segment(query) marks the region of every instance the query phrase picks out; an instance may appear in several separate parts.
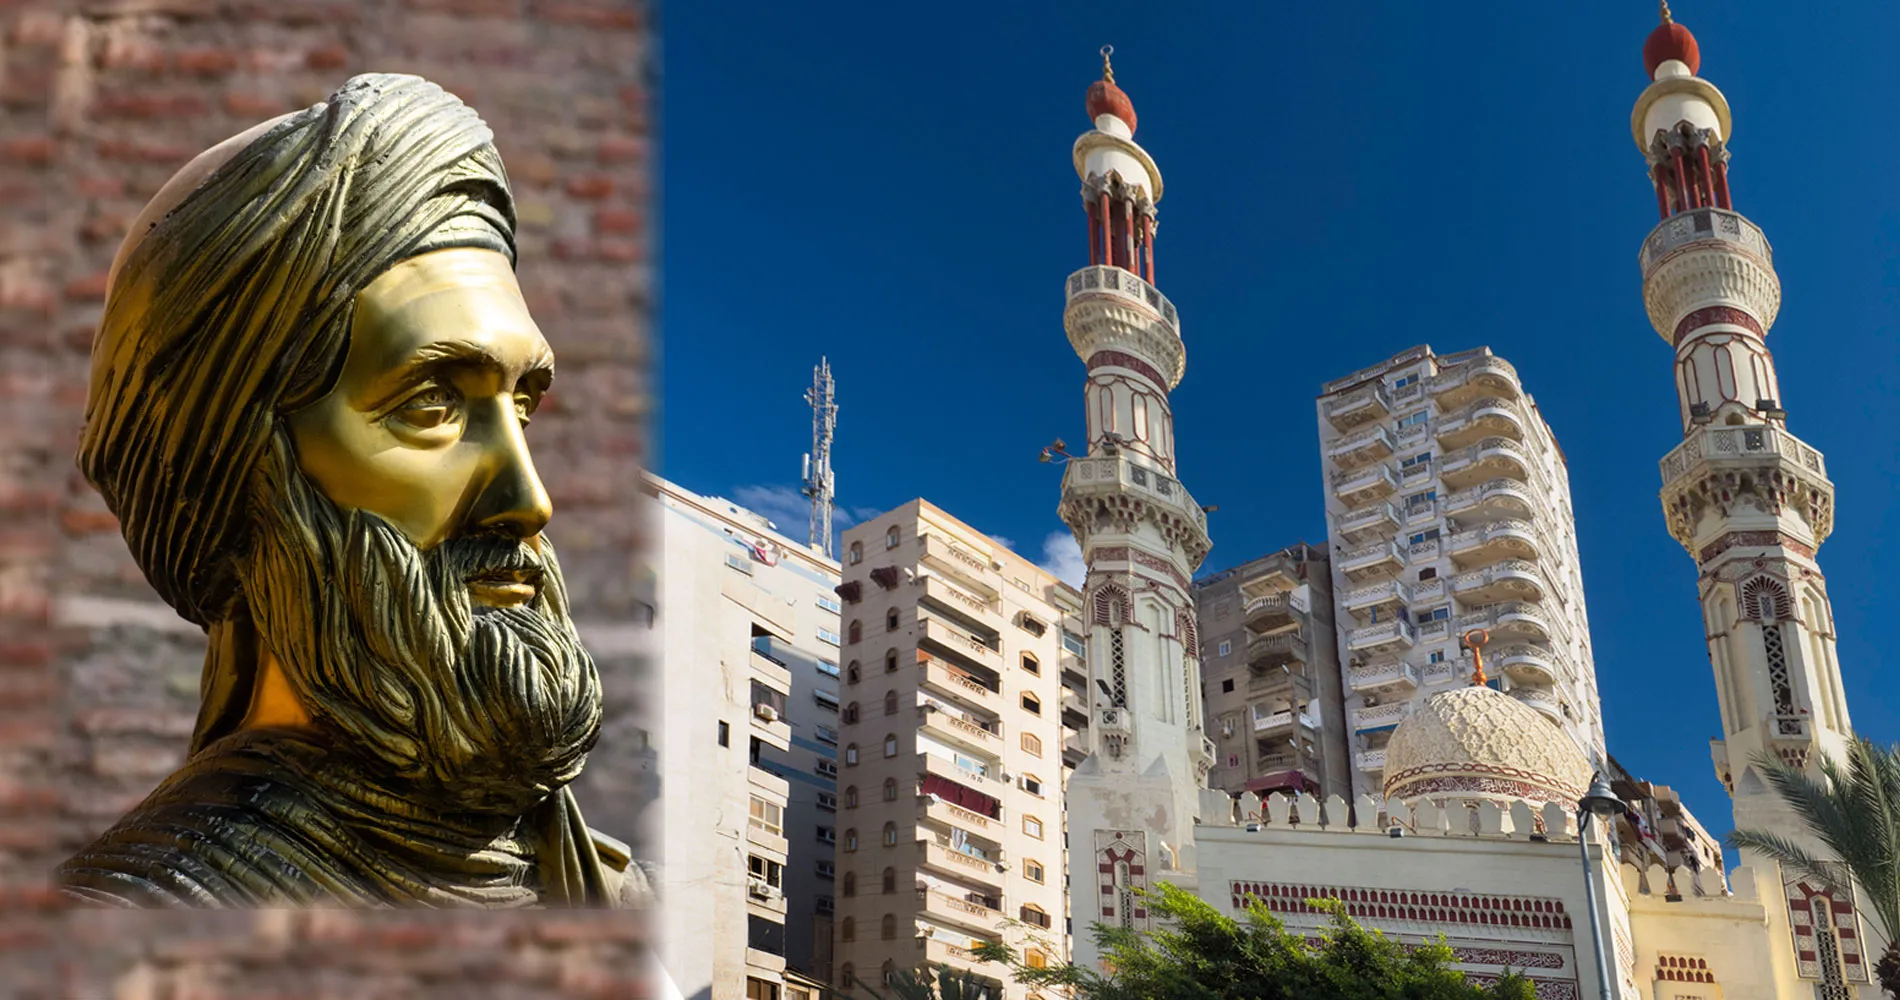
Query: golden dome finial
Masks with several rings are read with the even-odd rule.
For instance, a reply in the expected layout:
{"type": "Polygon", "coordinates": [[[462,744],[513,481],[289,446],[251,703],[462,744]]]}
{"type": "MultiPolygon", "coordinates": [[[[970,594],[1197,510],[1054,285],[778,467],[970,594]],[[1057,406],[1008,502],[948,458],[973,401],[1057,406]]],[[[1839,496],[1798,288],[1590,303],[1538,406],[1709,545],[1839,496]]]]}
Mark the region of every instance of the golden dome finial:
{"type": "Polygon", "coordinates": [[[1112,45],[1104,45],[1100,50],[1103,60],[1103,79],[1107,82],[1112,84],[1114,81],[1110,58],[1114,50],[1112,45]]]}
{"type": "Polygon", "coordinates": [[[1660,0],[1660,7],[1661,19],[1664,24],[1672,23],[1672,15],[1667,0],[1660,0]]]}
{"type": "Polygon", "coordinates": [[[1484,686],[1489,682],[1485,672],[1482,656],[1482,649],[1489,639],[1488,631],[1481,629],[1473,629],[1463,636],[1464,643],[1472,652],[1474,663],[1474,672],[1471,679],[1472,686],[1484,686]]]}

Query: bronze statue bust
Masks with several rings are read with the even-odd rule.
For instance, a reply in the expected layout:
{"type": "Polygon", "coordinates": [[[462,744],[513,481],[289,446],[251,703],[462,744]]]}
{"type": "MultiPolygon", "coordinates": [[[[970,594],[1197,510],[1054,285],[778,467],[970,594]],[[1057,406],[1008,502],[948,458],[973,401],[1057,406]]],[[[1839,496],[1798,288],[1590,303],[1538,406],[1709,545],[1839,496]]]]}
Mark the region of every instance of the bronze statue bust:
{"type": "Polygon", "coordinates": [[[552,512],[524,432],[554,373],[554,359],[515,282],[514,201],[488,126],[458,99],[419,77],[377,74],[354,77],[323,103],[258,126],[200,155],[156,195],[120,248],[96,342],[79,465],[118,517],[134,558],[160,596],[209,635],[201,707],[188,761],[132,812],[59,869],[56,879],[75,898],[117,906],[623,906],[645,901],[648,882],[622,845],[585,827],[570,789],[598,735],[602,710],[598,673],[575,633],[555,552],[542,531],[552,512]]]}

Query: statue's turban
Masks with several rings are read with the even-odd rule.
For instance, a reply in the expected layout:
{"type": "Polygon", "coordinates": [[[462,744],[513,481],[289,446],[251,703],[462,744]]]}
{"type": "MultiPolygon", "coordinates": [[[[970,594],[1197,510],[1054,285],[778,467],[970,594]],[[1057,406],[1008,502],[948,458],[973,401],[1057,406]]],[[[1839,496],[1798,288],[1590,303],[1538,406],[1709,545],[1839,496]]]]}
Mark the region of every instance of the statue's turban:
{"type": "Polygon", "coordinates": [[[486,247],[514,257],[515,214],[507,180],[489,129],[470,108],[437,86],[414,76],[371,74],[352,78],[325,102],[250,129],[201,155],[173,178],[134,224],[113,265],[104,317],[94,343],[89,397],[78,465],[118,518],[132,554],[153,588],[185,618],[205,626],[231,616],[239,588],[236,568],[248,542],[247,486],[281,415],[327,393],[347,350],[355,294],[388,268],[420,253],[452,247],[486,247]]]}

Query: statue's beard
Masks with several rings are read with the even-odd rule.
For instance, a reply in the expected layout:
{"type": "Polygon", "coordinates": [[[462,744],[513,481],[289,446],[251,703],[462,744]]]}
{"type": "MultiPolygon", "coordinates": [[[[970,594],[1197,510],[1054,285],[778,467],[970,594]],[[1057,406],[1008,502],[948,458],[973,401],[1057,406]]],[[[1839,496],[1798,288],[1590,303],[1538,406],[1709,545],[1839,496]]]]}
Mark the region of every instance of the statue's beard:
{"type": "Polygon", "coordinates": [[[405,790],[454,809],[518,814],[577,777],[599,733],[602,710],[597,671],[572,625],[558,562],[544,537],[536,549],[508,534],[455,537],[424,553],[389,521],[369,512],[340,509],[306,481],[281,430],[262,471],[255,508],[257,530],[242,579],[254,620],[315,722],[340,734],[346,747],[405,790]],[[467,581],[486,571],[540,568],[538,595],[527,605],[480,609],[472,603],[467,581]]]}

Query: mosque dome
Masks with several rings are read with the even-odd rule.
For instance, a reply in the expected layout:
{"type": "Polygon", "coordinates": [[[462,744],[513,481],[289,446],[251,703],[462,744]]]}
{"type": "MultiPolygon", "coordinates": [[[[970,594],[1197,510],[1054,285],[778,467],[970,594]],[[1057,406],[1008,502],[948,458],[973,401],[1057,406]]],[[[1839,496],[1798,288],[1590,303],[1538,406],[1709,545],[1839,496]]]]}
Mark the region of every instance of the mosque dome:
{"type": "Polygon", "coordinates": [[[1700,63],[1698,43],[1687,28],[1671,20],[1665,20],[1650,34],[1643,47],[1644,61],[1647,73],[1653,78],[1658,67],[1667,60],[1683,61],[1692,75],[1698,72],[1700,63]]]}
{"type": "Polygon", "coordinates": [[[1386,749],[1384,796],[1410,803],[1418,799],[1559,802],[1569,809],[1585,793],[1593,773],[1590,763],[1568,735],[1528,705],[1489,687],[1477,684],[1432,695],[1394,730],[1386,749]]]}

